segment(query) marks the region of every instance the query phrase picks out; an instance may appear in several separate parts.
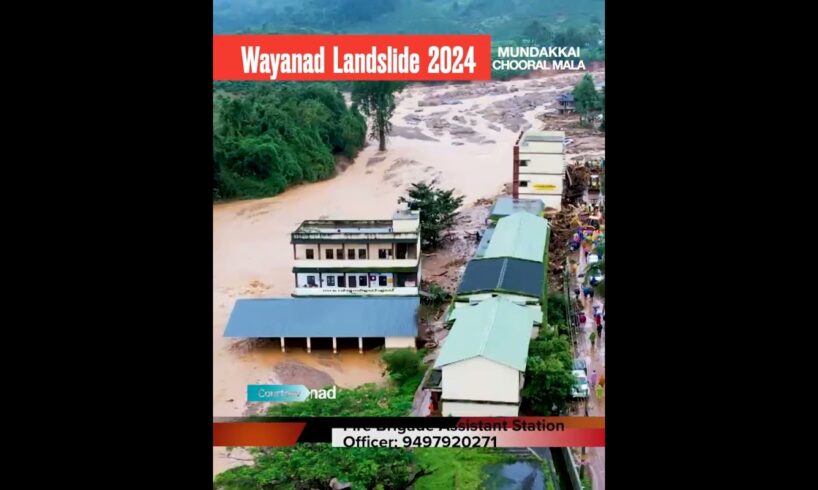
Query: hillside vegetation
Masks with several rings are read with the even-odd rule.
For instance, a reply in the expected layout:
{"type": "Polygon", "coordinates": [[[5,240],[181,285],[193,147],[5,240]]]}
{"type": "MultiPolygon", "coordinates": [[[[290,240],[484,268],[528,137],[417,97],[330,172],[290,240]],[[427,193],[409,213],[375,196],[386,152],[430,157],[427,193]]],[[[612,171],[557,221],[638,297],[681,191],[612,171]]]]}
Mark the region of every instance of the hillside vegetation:
{"type": "Polygon", "coordinates": [[[335,175],[335,155],[354,156],[364,144],[366,125],[364,118],[357,110],[348,108],[339,90],[330,84],[260,84],[242,93],[226,95],[214,94],[213,175],[213,200],[274,196],[292,185],[324,179],[335,175]]]}

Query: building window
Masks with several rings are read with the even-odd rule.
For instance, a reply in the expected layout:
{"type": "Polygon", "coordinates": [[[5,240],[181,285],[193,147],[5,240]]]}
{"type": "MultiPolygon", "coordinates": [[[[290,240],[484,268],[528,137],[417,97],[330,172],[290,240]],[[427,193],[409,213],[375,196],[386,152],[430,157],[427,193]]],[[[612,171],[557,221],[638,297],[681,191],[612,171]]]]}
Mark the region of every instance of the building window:
{"type": "Polygon", "coordinates": [[[382,275],[380,276],[379,277],[379,286],[383,287],[387,286],[387,276],[383,275],[382,275]]]}
{"type": "Polygon", "coordinates": [[[521,167],[525,167],[529,166],[529,164],[530,160],[520,160],[520,165],[521,167]]]}
{"type": "Polygon", "coordinates": [[[346,288],[346,277],[344,276],[338,276],[338,287],[346,288]]]}
{"type": "Polygon", "coordinates": [[[528,187],[528,181],[520,181],[519,186],[520,187],[528,187]]]}
{"type": "Polygon", "coordinates": [[[307,278],[307,283],[308,287],[316,287],[316,280],[315,276],[311,275],[308,275],[307,278]]]}
{"type": "Polygon", "coordinates": [[[366,259],[366,249],[358,249],[358,259],[366,259]]]}
{"type": "Polygon", "coordinates": [[[312,249],[306,249],[306,257],[309,261],[310,260],[314,259],[314,250],[312,249]]]}
{"type": "Polygon", "coordinates": [[[386,249],[379,249],[378,252],[378,258],[381,259],[386,259],[386,249]]]}
{"type": "Polygon", "coordinates": [[[334,250],[332,249],[326,249],[326,258],[329,259],[333,259],[334,257],[334,250]]]}
{"type": "Polygon", "coordinates": [[[339,260],[343,260],[344,258],[344,254],[342,249],[338,249],[336,255],[337,259],[339,260]]]}
{"type": "Polygon", "coordinates": [[[349,287],[352,288],[357,288],[357,279],[355,275],[349,277],[349,287]]]}
{"type": "Polygon", "coordinates": [[[326,281],[328,286],[334,287],[335,285],[335,276],[327,276],[326,281]]]}
{"type": "Polygon", "coordinates": [[[361,287],[363,287],[367,286],[367,277],[366,275],[363,275],[359,276],[359,282],[361,287]]]}
{"type": "Polygon", "coordinates": [[[347,252],[347,258],[350,260],[354,260],[355,258],[355,250],[353,249],[348,249],[347,252]]]}

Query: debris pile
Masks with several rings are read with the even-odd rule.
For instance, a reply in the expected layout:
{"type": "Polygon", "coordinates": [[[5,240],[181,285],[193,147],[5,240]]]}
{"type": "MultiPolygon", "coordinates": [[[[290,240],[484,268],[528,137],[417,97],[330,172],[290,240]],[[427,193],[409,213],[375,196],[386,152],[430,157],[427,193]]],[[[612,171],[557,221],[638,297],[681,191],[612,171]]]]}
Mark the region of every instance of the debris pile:
{"type": "Polygon", "coordinates": [[[570,251],[569,242],[579,223],[579,215],[581,207],[570,204],[564,204],[561,210],[556,213],[550,220],[551,232],[549,243],[549,251],[548,255],[549,263],[548,277],[549,285],[549,290],[556,291],[562,291],[563,287],[563,274],[566,263],[566,258],[570,251]]]}

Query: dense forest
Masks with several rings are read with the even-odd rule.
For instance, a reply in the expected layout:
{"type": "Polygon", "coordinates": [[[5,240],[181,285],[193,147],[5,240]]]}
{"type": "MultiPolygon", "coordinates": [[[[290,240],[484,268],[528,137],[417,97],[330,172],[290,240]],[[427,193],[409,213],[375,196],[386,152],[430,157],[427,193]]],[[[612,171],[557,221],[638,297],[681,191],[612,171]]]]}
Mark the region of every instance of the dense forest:
{"type": "Polygon", "coordinates": [[[218,34],[257,32],[302,33],[316,32],[339,33],[478,33],[489,34],[498,40],[511,40],[520,36],[524,27],[532,20],[560,28],[581,27],[594,23],[604,25],[605,0],[554,0],[542,1],[520,0],[247,0],[214,0],[214,32],[218,34]]]}
{"type": "Polygon", "coordinates": [[[214,94],[213,175],[213,200],[277,195],[291,185],[303,182],[312,182],[335,175],[335,155],[354,156],[364,144],[367,126],[364,117],[354,108],[348,108],[341,93],[332,84],[307,84],[284,83],[249,86],[244,92],[225,94],[214,94]]]}

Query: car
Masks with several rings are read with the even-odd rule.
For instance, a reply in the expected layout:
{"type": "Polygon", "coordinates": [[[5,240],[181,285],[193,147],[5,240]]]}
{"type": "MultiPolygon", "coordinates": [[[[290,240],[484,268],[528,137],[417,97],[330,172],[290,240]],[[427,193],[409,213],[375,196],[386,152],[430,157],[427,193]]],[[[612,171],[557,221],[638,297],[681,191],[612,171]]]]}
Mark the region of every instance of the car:
{"type": "Polygon", "coordinates": [[[571,389],[571,396],[574,398],[587,398],[589,391],[588,379],[584,370],[575,369],[572,372],[576,380],[574,384],[571,389]]]}
{"type": "Polygon", "coordinates": [[[573,362],[573,369],[574,371],[579,370],[584,371],[582,372],[587,373],[587,365],[585,360],[583,359],[574,359],[573,362]]]}

